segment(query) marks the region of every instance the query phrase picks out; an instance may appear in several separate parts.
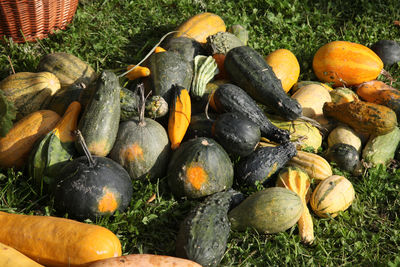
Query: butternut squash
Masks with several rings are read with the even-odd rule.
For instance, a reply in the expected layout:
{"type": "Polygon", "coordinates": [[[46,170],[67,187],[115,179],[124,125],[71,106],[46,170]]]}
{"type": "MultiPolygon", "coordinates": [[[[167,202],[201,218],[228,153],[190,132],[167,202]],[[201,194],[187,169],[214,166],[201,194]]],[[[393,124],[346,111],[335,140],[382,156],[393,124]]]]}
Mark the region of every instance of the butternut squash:
{"type": "Polygon", "coordinates": [[[56,217],[14,214],[0,212],[0,242],[12,247],[41,264],[48,266],[82,266],[94,261],[112,257],[121,256],[121,244],[118,238],[112,232],[105,228],[100,226],[78,222],[73,220],[56,217]]]}

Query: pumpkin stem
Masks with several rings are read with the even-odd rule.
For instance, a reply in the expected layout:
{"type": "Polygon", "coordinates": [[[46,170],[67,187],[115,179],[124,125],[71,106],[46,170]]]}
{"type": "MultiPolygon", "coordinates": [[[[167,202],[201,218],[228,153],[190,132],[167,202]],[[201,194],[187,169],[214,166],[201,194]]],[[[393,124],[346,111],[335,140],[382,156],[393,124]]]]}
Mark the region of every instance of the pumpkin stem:
{"type": "Polygon", "coordinates": [[[143,59],[137,64],[132,68],[118,76],[118,78],[124,77],[127,74],[132,71],[145,61],[155,50],[167,36],[173,33],[179,32],[177,31],[171,31],[162,36],[158,43],[154,46],[153,47],[143,59]]]}
{"type": "Polygon", "coordinates": [[[309,123],[313,126],[315,127],[322,132],[324,136],[328,133],[328,129],[324,127],[317,121],[311,118],[307,117],[303,115],[299,117],[299,119],[309,123]]]}
{"type": "Polygon", "coordinates": [[[75,129],[77,130],[74,130],[74,134],[77,136],[79,144],[80,144],[87,158],[89,163],[89,167],[94,167],[95,163],[93,158],[88,148],[87,147],[86,143],[79,129],[75,129]]]}
{"type": "Polygon", "coordinates": [[[389,72],[384,69],[382,69],[380,73],[381,74],[387,79],[390,81],[390,86],[392,86],[392,83],[396,81],[397,80],[393,78],[389,72]]]}
{"type": "Polygon", "coordinates": [[[145,84],[141,83],[137,85],[137,90],[139,90],[140,98],[140,104],[138,105],[139,119],[139,126],[143,126],[142,127],[146,125],[146,123],[144,119],[145,117],[145,111],[146,101],[149,96],[151,93],[151,91],[150,91],[145,98],[144,93],[144,85],[145,84]]]}

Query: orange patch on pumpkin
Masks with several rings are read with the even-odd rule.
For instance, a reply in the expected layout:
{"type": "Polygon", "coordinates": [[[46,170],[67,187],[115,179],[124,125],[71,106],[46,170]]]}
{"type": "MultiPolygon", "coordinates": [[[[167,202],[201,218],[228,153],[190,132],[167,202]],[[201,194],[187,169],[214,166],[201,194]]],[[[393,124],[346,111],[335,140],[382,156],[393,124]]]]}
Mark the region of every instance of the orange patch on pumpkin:
{"type": "Polygon", "coordinates": [[[118,207],[118,203],[113,192],[110,192],[105,186],[103,189],[103,193],[104,193],[98,204],[98,210],[101,212],[114,212],[118,207]]]}
{"type": "Polygon", "coordinates": [[[188,182],[196,189],[199,190],[203,184],[207,181],[207,175],[203,168],[200,166],[192,166],[187,169],[186,174],[188,182]]]}
{"type": "Polygon", "coordinates": [[[123,158],[129,161],[142,160],[143,160],[143,151],[141,147],[136,143],[135,143],[130,146],[122,150],[121,153],[122,158],[123,158]]]}

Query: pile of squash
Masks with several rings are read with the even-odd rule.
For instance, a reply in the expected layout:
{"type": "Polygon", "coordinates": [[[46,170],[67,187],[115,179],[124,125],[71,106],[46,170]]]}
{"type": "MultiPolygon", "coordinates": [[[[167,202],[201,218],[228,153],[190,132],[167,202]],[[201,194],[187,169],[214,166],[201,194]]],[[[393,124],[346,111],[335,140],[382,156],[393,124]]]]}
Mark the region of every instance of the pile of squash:
{"type": "Polygon", "coordinates": [[[385,74],[383,61],[374,51],[364,45],[343,41],[334,41],[324,45],[314,55],[313,68],[318,81],[299,81],[300,66],[295,55],[287,49],[279,49],[264,56],[247,44],[248,32],[242,25],[232,25],[228,29],[220,16],[210,13],[201,13],[190,18],[179,26],[174,34],[158,44],[140,64],[128,66],[126,72],[120,75],[108,70],[96,73],[90,65],[71,54],[60,52],[44,56],[35,71],[15,73],[0,82],[0,167],[21,169],[33,178],[40,191],[54,195],[56,209],[73,219],[0,213],[0,261],[13,260],[12,266],[42,266],[157,266],[218,266],[224,254],[231,229],[241,231],[251,227],[262,233],[271,234],[287,230],[297,223],[302,242],[309,244],[314,241],[312,212],[319,217],[335,217],[351,205],[355,197],[353,185],[345,176],[333,174],[332,165],[353,177],[361,173],[365,165],[387,164],[393,159],[400,140],[400,131],[397,124],[400,110],[400,94],[397,89],[377,79],[380,74],[385,74]],[[83,223],[78,221],[125,211],[132,197],[132,180],[166,177],[174,197],[194,199],[200,202],[181,224],[176,242],[176,256],[136,255],[121,256],[121,243],[113,233],[102,227],[83,223]],[[122,80],[129,80],[129,88],[121,88],[122,80]],[[248,196],[240,190],[253,188],[248,196]],[[325,143],[328,149],[320,152],[325,143]],[[53,232],[52,236],[40,231],[53,232]]]}

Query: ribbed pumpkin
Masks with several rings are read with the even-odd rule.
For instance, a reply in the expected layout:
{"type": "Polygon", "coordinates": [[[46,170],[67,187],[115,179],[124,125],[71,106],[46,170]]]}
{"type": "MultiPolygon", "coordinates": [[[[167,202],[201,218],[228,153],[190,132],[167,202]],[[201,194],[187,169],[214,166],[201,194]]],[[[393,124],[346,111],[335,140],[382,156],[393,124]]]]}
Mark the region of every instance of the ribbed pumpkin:
{"type": "Polygon", "coordinates": [[[329,163],[322,157],[316,154],[308,152],[298,150],[296,156],[292,157],[288,164],[290,165],[299,167],[307,172],[310,177],[318,181],[323,180],[332,175],[332,169],[329,163]]]}
{"type": "Polygon", "coordinates": [[[198,198],[210,195],[214,193],[222,191],[231,187],[233,183],[233,165],[227,153],[217,142],[210,138],[206,138],[202,137],[189,140],[183,143],[174,151],[168,167],[168,183],[170,188],[175,195],[181,197],[185,196],[191,198],[198,198]]]}
{"type": "Polygon", "coordinates": [[[207,42],[207,37],[211,35],[215,34],[219,32],[226,32],[226,27],[225,23],[221,17],[215,14],[208,12],[204,13],[200,13],[196,15],[191,17],[180,25],[177,29],[178,33],[175,34],[174,37],[182,36],[192,38],[197,41],[204,44],[207,42]]]}
{"type": "Polygon", "coordinates": [[[18,113],[16,118],[21,118],[38,110],[46,109],[53,95],[61,88],[59,80],[55,75],[49,72],[41,72],[37,73],[29,72],[20,72],[9,76],[0,82],[0,90],[3,90],[4,94],[9,101],[13,103],[18,113]]]}
{"type": "Polygon", "coordinates": [[[348,179],[343,176],[337,175],[332,175],[323,181],[319,183],[313,192],[310,200],[310,204],[314,212],[320,217],[336,217],[340,211],[346,210],[352,203],[355,197],[355,192],[352,183],[348,179]]]}
{"type": "Polygon", "coordinates": [[[315,54],[313,60],[313,70],[320,81],[334,83],[334,86],[352,86],[360,84],[364,82],[376,79],[383,69],[383,63],[379,56],[369,48],[363,45],[346,41],[334,41],[326,44],[319,48],[315,54]]]}
{"type": "Polygon", "coordinates": [[[65,88],[75,83],[79,82],[83,83],[87,86],[96,79],[96,74],[93,68],[79,58],[69,53],[61,52],[54,53],[48,54],[41,58],[37,68],[38,71],[45,71],[50,72],[57,76],[60,81],[61,87],[65,88]]]}
{"type": "Polygon", "coordinates": [[[5,168],[15,167],[18,168],[22,167],[25,163],[36,141],[45,135],[55,127],[60,118],[60,117],[56,112],[49,110],[39,110],[26,116],[16,123],[13,126],[6,136],[0,139],[0,167],[5,168]]]}
{"type": "Polygon", "coordinates": [[[300,66],[298,61],[296,57],[290,50],[286,49],[279,49],[272,52],[265,57],[266,62],[271,66],[277,78],[281,80],[282,86],[286,94],[298,80],[300,73],[300,66]]]}

